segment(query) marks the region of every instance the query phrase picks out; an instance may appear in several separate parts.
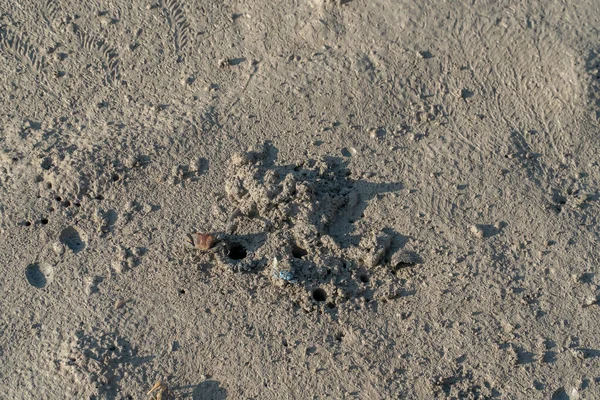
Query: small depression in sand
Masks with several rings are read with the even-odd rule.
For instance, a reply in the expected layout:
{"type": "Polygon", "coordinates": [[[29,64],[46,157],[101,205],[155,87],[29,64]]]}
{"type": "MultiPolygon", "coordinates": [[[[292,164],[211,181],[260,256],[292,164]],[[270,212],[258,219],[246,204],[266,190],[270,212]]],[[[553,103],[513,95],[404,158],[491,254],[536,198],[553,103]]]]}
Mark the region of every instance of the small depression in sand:
{"type": "Polygon", "coordinates": [[[86,246],[85,240],[83,239],[82,235],[75,227],[69,226],[62,231],[59,238],[60,242],[69,248],[73,253],[77,253],[83,250],[86,246]]]}
{"type": "Polygon", "coordinates": [[[32,286],[40,289],[43,288],[53,280],[54,274],[54,268],[50,265],[45,263],[37,264],[39,263],[34,263],[27,266],[25,272],[25,276],[28,283],[32,286]]]}

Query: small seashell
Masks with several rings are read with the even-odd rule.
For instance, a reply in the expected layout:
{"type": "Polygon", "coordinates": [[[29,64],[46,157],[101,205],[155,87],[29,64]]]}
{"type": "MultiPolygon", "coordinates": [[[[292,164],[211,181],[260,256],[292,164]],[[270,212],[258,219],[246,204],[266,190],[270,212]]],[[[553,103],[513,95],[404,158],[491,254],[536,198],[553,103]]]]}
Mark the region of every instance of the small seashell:
{"type": "Polygon", "coordinates": [[[280,279],[286,282],[291,284],[295,284],[298,282],[296,278],[289,269],[289,264],[284,262],[288,267],[280,267],[277,257],[274,257],[270,267],[273,269],[273,275],[276,279],[280,279]]]}
{"type": "Polygon", "coordinates": [[[290,272],[286,271],[279,271],[278,274],[275,275],[276,277],[285,281],[292,284],[296,284],[298,282],[296,278],[290,272]]]}
{"type": "Polygon", "coordinates": [[[214,242],[214,238],[212,235],[208,234],[196,233],[195,242],[195,247],[200,250],[205,251],[209,249],[213,246],[214,242]]]}

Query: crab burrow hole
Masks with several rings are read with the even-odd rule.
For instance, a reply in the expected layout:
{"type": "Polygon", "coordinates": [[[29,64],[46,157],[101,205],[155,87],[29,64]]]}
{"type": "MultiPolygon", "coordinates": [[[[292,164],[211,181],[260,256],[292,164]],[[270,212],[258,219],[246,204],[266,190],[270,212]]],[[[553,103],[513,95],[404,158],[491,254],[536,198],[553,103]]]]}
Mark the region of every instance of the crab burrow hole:
{"type": "Polygon", "coordinates": [[[312,294],[313,299],[318,302],[324,302],[327,298],[327,294],[325,290],[321,288],[318,288],[314,290],[312,294]]]}
{"type": "Polygon", "coordinates": [[[308,252],[304,249],[296,245],[294,245],[292,249],[292,256],[295,258],[301,259],[302,258],[308,254],[308,252]]]}
{"type": "Polygon", "coordinates": [[[247,255],[247,251],[245,247],[242,244],[238,243],[234,243],[229,246],[228,257],[234,260],[239,260],[244,259],[247,255]]]}

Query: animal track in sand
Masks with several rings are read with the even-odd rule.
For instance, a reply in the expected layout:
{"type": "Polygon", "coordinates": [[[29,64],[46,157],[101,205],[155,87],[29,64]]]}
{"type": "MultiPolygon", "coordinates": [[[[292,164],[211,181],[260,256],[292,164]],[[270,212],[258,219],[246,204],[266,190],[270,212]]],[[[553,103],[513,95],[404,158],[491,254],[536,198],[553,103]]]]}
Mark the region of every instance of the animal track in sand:
{"type": "Polygon", "coordinates": [[[60,242],[62,243],[75,253],[82,251],[86,246],[85,240],[82,237],[82,235],[75,227],[69,226],[62,231],[59,238],[60,242]]]}
{"type": "Polygon", "coordinates": [[[27,281],[30,285],[39,289],[43,288],[49,283],[53,280],[54,274],[54,269],[51,265],[44,263],[40,264],[34,263],[27,266],[25,272],[25,276],[27,281]]]}

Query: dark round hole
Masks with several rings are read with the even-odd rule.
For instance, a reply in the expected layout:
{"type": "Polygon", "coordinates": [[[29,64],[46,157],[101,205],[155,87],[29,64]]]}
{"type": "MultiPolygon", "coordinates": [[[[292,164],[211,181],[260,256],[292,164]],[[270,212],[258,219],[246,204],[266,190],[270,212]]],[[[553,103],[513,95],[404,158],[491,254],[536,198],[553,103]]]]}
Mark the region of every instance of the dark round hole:
{"type": "Polygon", "coordinates": [[[25,220],[24,225],[28,227],[32,225],[30,221],[26,221],[25,220]]]}
{"type": "Polygon", "coordinates": [[[293,257],[297,258],[301,258],[307,255],[308,253],[306,250],[297,246],[294,246],[292,250],[292,253],[293,257]]]}
{"type": "Polygon", "coordinates": [[[120,179],[119,175],[117,174],[113,174],[112,176],[112,180],[115,182],[119,181],[120,179]]]}
{"type": "Polygon", "coordinates": [[[185,294],[186,293],[185,289],[179,289],[179,293],[181,294],[185,294]]]}
{"type": "Polygon", "coordinates": [[[58,202],[61,202],[62,201],[62,197],[58,196],[56,198],[55,196],[55,200],[58,202]]]}
{"type": "Polygon", "coordinates": [[[369,278],[367,274],[361,274],[359,277],[360,281],[364,283],[368,283],[369,282],[369,278]]]}
{"type": "Polygon", "coordinates": [[[322,302],[326,300],[327,296],[327,294],[325,290],[321,288],[318,288],[314,290],[312,295],[313,299],[319,302],[322,302]]]}
{"type": "Polygon", "coordinates": [[[247,256],[247,252],[245,248],[241,244],[237,243],[235,243],[230,246],[228,255],[231,259],[235,260],[239,260],[243,259],[247,256]]]}
{"type": "Polygon", "coordinates": [[[79,207],[82,205],[78,202],[76,202],[75,201],[74,206],[79,207]]]}
{"type": "Polygon", "coordinates": [[[66,200],[61,204],[65,207],[69,207],[71,206],[71,202],[68,200],[66,200]]]}
{"type": "Polygon", "coordinates": [[[45,225],[49,223],[47,222],[49,222],[47,218],[42,218],[41,221],[42,224],[45,225]]]}

